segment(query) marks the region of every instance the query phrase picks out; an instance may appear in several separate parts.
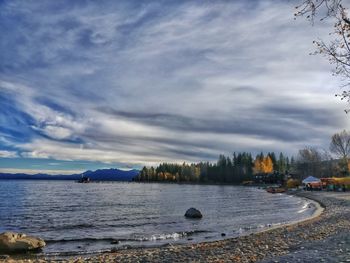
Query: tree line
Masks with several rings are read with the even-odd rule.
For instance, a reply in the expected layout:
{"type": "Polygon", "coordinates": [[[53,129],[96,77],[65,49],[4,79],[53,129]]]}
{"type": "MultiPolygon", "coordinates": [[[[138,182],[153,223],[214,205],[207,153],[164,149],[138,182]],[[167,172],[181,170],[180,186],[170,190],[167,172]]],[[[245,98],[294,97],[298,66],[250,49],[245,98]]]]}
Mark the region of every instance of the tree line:
{"type": "Polygon", "coordinates": [[[331,143],[330,141],[329,151],[322,149],[318,149],[314,147],[306,147],[300,150],[298,154],[294,169],[295,173],[301,178],[310,175],[317,177],[328,177],[337,176],[342,177],[350,175],[350,164],[349,160],[350,154],[350,132],[343,130],[342,132],[336,133],[331,137],[331,143]]]}
{"type": "Polygon", "coordinates": [[[232,157],[223,155],[220,155],[216,163],[205,162],[193,163],[190,164],[186,163],[181,164],[171,163],[163,163],[154,168],[155,167],[143,167],[139,175],[136,179],[137,181],[150,182],[192,182],[215,183],[231,183],[236,184],[245,181],[251,181],[255,179],[257,175],[269,174],[272,173],[281,175],[287,173],[294,161],[293,157],[290,161],[289,157],[281,153],[276,157],[275,153],[271,152],[266,154],[262,153],[253,158],[251,153],[245,152],[240,152],[238,153],[233,153],[232,157]]]}
{"type": "Polygon", "coordinates": [[[268,183],[278,183],[283,181],[287,175],[300,180],[308,176],[320,177],[349,176],[350,172],[350,132],[344,131],[334,134],[331,139],[329,151],[315,148],[316,147],[307,147],[300,149],[296,157],[289,157],[282,153],[277,156],[273,151],[266,154],[260,153],[253,158],[252,153],[244,152],[235,153],[231,156],[220,155],[216,163],[205,162],[176,164],[177,163],[163,163],[155,167],[143,167],[139,174],[135,179],[136,181],[151,182],[192,182],[215,183],[227,183],[238,184],[247,181],[252,181],[268,183]]]}

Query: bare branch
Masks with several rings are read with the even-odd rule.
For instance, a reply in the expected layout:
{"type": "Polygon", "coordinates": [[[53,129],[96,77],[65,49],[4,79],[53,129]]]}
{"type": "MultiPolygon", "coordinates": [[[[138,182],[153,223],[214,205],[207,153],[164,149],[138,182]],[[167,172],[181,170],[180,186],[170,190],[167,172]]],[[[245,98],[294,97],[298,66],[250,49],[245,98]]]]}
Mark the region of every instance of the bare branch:
{"type": "Polygon", "coordinates": [[[350,133],[346,132],[348,131],[343,130],[341,133],[337,133],[332,136],[330,147],[330,151],[335,154],[339,157],[343,159],[347,159],[350,153],[350,133]]]}
{"type": "MultiPolygon", "coordinates": [[[[342,87],[349,86],[350,82],[350,20],[347,14],[347,9],[342,4],[342,0],[306,0],[296,7],[297,11],[294,16],[304,16],[313,23],[316,17],[321,16],[320,20],[329,19],[334,20],[334,32],[329,34],[335,36],[335,40],[325,43],[322,41],[313,41],[316,45],[317,50],[314,54],[321,54],[327,57],[330,63],[335,65],[333,72],[336,75],[343,77],[347,84],[342,87]]],[[[341,100],[346,100],[350,105],[350,90],[345,90],[340,94],[335,94],[341,98],[341,100]]],[[[350,112],[350,110],[346,110],[345,112],[350,112]]]]}

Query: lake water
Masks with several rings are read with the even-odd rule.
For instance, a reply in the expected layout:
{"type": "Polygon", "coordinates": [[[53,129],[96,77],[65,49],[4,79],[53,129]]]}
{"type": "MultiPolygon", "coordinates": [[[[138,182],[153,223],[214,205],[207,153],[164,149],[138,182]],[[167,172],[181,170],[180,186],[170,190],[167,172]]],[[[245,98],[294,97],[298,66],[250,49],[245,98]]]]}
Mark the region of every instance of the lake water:
{"type": "Polygon", "coordinates": [[[262,190],[249,187],[169,184],[113,183],[100,183],[80,184],[70,181],[50,181],[0,180],[0,232],[7,231],[17,231],[41,237],[48,243],[42,252],[49,255],[65,255],[109,250],[113,248],[159,246],[178,243],[189,243],[222,239],[221,233],[226,233],[225,238],[238,236],[268,228],[272,226],[299,220],[309,217],[314,212],[314,207],[309,205],[309,201],[299,198],[282,194],[270,194],[262,190]],[[203,218],[199,220],[185,219],[184,214],[189,207],[195,207],[202,212],[203,218]]]}

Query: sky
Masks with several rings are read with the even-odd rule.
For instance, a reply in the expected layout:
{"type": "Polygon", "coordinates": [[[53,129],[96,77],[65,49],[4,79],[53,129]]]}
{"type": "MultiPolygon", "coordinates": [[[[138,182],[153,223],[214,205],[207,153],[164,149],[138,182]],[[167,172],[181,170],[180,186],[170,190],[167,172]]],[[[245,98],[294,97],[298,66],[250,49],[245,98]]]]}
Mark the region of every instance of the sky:
{"type": "Polygon", "coordinates": [[[73,173],[89,169],[116,167],[125,169],[157,164],[161,162],[180,162],[215,161],[219,154],[247,151],[254,153],[274,151],[294,155],[303,147],[310,146],[328,149],[331,135],[349,127],[349,116],[343,112],[347,106],[333,95],[341,91],[339,78],[332,76],[332,67],[324,57],[308,55],[315,50],[312,40],[323,39],[327,41],[332,27],[330,20],[312,25],[303,18],[294,20],[294,8],[299,1],[129,1],[13,1],[0,1],[0,104],[0,172],[29,172],[73,173]]]}

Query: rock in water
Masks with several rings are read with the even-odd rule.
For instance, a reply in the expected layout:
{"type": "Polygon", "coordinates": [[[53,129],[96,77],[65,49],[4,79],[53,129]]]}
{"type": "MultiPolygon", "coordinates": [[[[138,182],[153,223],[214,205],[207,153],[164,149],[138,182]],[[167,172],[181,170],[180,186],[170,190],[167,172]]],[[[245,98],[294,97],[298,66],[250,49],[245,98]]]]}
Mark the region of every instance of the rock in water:
{"type": "Polygon", "coordinates": [[[187,210],[184,216],[188,218],[202,218],[202,215],[200,211],[195,208],[191,208],[187,210]]]}
{"type": "Polygon", "coordinates": [[[29,236],[24,235],[26,234],[11,232],[5,232],[0,234],[0,251],[2,252],[11,253],[22,252],[40,249],[46,245],[46,243],[40,238],[29,236]]]}

